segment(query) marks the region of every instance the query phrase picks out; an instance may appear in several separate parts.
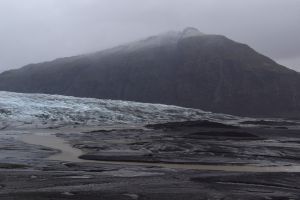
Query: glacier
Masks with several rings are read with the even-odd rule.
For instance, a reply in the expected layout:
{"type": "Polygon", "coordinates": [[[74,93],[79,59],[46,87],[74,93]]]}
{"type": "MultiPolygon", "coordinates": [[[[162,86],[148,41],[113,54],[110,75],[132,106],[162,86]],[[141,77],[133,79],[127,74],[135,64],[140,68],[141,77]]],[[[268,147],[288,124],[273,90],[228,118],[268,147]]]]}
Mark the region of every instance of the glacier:
{"type": "Polygon", "coordinates": [[[222,114],[217,114],[203,111],[198,109],[184,108],[176,106],[158,104],[140,103],[127,101],[98,99],[90,98],[82,98],[58,95],[38,94],[26,94],[0,91],[0,129],[4,129],[10,127],[28,127],[37,128],[61,126],[74,125],[92,125],[96,126],[122,124],[142,124],[168,122],[191,120],[206,120],[231,124],[237,123],[243,120],[243,118],[222,114]]]}

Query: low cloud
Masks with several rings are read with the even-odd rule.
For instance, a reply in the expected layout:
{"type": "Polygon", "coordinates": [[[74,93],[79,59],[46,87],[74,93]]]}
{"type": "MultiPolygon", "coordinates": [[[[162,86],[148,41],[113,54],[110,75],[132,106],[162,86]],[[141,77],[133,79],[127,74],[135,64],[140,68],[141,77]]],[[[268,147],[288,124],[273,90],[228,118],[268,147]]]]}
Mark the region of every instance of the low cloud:
{"type": "MultiPolygon", "coordinates": [[[[248,44],[260,52],[278,61],[287,60],[300,57],[300,0],[247,0],[243,1],[237,0],[229,0],[225,1],[213,0],[133,0],[38,0],[1,0],[0,5],[0,71],[20,67],[26,64],[51,60],[55,58],[80,54],[99,50],[170,30],[178,30],[188,26],[197,27],[200,31],[208,33],[223,34],[234,40],[248,44]]],[[[300,66],[299,59],[295,59],[290,67],[300,66]]]]}

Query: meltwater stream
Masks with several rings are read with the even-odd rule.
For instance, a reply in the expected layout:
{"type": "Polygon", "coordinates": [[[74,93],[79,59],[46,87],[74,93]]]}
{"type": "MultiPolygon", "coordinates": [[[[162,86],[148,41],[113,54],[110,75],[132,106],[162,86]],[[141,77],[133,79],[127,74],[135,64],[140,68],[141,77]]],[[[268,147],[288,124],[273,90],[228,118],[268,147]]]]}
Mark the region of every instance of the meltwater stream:
{"type": "Polygon", "coordinates": [[[124,165],[147,166],[152,166],[168,168],[179,169],[205,170],[223,171],[234,172],[300,172],[300,166],[270,166],[263,167],[251,165],[212,165],[190,164],[181,164],[159,163],[133,162],[111,161],[102,161],[88,160],[80,159],[79,156],[83,155],[83,152],[79,149],[73,147],[67,142],[54,134],[41,134],[35,133],[33,134],[26,134],[19,137],[20,140],[24,142],[29,144],[38,145],[59,150],[60,152],[47,158],[47,159],[52,160],[62,161],[69,162],[79,162],[94,163],[105,164],[124,165]]]}

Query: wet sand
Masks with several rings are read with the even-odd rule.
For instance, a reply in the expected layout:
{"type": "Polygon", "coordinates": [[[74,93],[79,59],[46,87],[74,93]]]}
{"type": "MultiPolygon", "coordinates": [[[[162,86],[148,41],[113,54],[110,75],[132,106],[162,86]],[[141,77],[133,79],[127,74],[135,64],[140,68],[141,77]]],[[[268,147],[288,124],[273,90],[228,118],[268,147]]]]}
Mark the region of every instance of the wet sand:
{"type": "Polygon", "coordinates": [[[7,200],[100,200],[181,200],[185,199],[194,200],[210,199],[215,200],[225,200],[238,199],[242,200],[263,199],[284,200],[299,199],[300,195],[299,151],[300,147],[300,138],[298,130],[267,128],[205,127],[201,125],[192,126],[188,123],[179,123],[155,126],[155,129],[139,127],[67,127],[47,129],[20,130],[0,131],[1,160],[0,169],[0,200],[7,200]]]}
{"type": "Polygon", "coordinates": [[[59,153],[52,155],[46,159],[52,160],[68,162],[81,162],[118,165],[124,165],[147,166],[151,166],[168,168],[179,169],[204,170],[222,171],[233,172],[300,172],[300,166],[265,166],[243,165],[211,165],[189,164],[182,164],[160,163],[136,162],[109,161],[101,161],[80,159],[79,157],[84,154],[81,150],[73,147],[66,141],[59,137],[54,134],[44,133],[45,134],[40,134],[30,134],[22,135],[19,139],[24,142],[29,144],[42,146],[54,149],[59,150],[59,153]]]}

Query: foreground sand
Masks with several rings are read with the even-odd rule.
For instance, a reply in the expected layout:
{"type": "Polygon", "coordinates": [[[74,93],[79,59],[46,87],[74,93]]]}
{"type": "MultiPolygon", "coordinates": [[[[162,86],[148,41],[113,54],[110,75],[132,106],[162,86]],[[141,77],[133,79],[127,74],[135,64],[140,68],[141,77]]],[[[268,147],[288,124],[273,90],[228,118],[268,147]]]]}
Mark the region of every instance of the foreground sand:
{"type": "Polygon", "coordinates": [[[300,199],[300,184],[300,137],[298,129],[288,129],[283,126],[255,127],[250,128],[200,122],[194,123],[186,122],[155,125],[143,127],[94,127],[90,130],[79,127],[64,129],[1,131],[1,136],[0,199],[39,199],[130,199],[300,199]]]}

